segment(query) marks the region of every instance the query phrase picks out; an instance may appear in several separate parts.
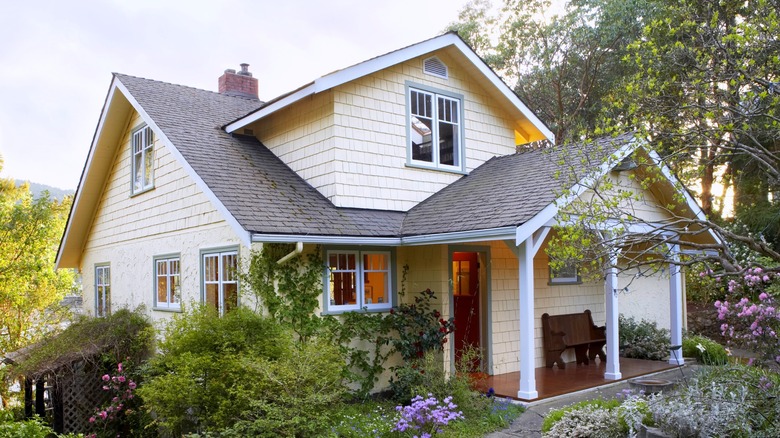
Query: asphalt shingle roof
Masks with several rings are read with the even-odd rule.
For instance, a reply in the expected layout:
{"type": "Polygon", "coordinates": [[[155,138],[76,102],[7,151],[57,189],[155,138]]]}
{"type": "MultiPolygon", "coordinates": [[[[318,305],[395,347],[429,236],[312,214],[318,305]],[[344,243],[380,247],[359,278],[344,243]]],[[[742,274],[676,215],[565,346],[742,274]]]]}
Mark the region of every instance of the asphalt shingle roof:
{"type": "Polygon", "coordinates": [[[556,200],[564,188],[571,188],[577,181],[602,164],[609,155],[633,138],[631,133],[613,137],[601,138],[591,143],[544,149],[533,149],[490,159],[467,175],[433,195],[410,210],[404,220],[403,235],[416,235],[478,230],[522,225],[556,200]]]}
{"type": "MultiPolygon", "coordinates": [[[[572,184],[556,177],[563,157],[560,149],[534,150],[493,158],[457,181],[419,204],[408,212],[339,208],[304,180],[254,137],[228,134],[220,127],[261,107],[262,101],[233,96],[120,74],[115,74],[118,79],[168,138],[203,181],[244,228],[252,233],[373,237],[394,237],[519,226],[554,201],[563,186],[572,184]]],[[[599,164],[604,157],[604,150],[612,151],[631,140],[630,134],[614,138],[601,139],[588,146],[580,146],[599,164]]],[[[572,168],[587,169],[587,164],[577,160],[572,168]]]]}
{"type": "Polygon", "coordinates": [[[285,164],[254,137],[231,135],[219,127],[259,107],[263,103],[258,100],[242,98],[125,75],[115,75],[179,151],[188,163],[241,225],[250,232],[277,234],[303,234],[382,237],[399,236],[403,212],[393,212],[338,208],[285,164]]]}

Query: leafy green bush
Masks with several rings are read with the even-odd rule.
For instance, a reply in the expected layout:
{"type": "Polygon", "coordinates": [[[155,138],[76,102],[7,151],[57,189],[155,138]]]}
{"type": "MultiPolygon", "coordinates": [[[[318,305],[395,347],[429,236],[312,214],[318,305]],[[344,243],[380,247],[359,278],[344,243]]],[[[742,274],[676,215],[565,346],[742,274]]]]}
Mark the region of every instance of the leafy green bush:
{"type": "Polygon", "coordinates": [[[669,330],[658,328],[655,322],[644,320],[638,322],[632,317],[626,317],[620,314],[619,319],[619,332],[621,353],[623,357],[650,360],[662,360],[669,356],[670,348],[670,334],[669,330]]]}
{"type": "Polygon", "coordinates": [[[7,438],[46,438],[53,435],[53,430],[45,424],[38,416],[31,419],[22,421],[16,421],[12,412],[7,410],[0,409],[0,437],[7,438]]]}
{"type": "Polygon", "coordinates": [[[728,354],[725,348],[716,342],[706,337],[697,335],[683,339],[683,345],[682,349],[684,357],[693,357],[703,364],[708,365],[723,365],[728,363],[728,354]]]}
{"type": "Polygon", "coordinates": [[[176,316],[165,328],[164,337],[159,346],[160,353],[149,362],[146,372],[146,382],[138,388],[138,392],[145,402],[145,406],[156,419],[155,423],[170,435],[180,435],[184,433],[220,430],[233,424],[254,397],[253,393],[259,379],[253,362],[273,361],[278,359],[288,350],[292,348],[292,337],[276,323],[244,308],[237,308],[220,318],[216,310],[207,306],[202,306],[176,316]]]}
{"type": "Polygon", "coordinates": [[[559,409],[551,410],[544,418],[541,429],[543,434],[549,433],[555,424],[563,419],[564,416],[569,412],[579,410],[585,408],[596,408],[602,410],[610,411],[619,407],[622,401],[615,399],[610,400],[598,399],[579,402],[559,409]]]}
{"type": "Polygon", "coordinates": [[[160,354],[149,362],[147,383],[138,390],[146,402],[146,407],[156,419],[156,423],[165,434],[176,436],[188,433],[217,433],[221,436],[315,436],[314,430],[322,430],[328,420],[326,408],[339,401],[346,390],[342,383],[344,360],[338,347],[324,338],[309,337],[307,342],[295,342],[293,334],[272,319],[263,317],[246,308],[237,308],[220,318],[214,309],[204,306],[178,316],[166,327],[164,340],[160,344],[160,354]]]}

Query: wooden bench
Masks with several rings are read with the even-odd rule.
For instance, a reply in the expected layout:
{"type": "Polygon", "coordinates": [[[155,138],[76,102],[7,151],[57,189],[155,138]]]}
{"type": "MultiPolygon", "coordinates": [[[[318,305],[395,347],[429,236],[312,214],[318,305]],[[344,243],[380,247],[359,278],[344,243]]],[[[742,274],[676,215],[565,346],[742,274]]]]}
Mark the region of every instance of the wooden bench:
{"type": "Polygon", "coordinates": [[[560,355],[569,347],[575,350],[577,364],[589,364],[589,360],[594,360],[597,354],[603,362],[607,359],[602,349],[606,342],[605,326],[598,327],[593,323],[590,309],[582,313],[551,315],[546,313],[542,315],[542,325],[546,366],[551,369],[556,362],[561,369],[566,367],[560,355]]]}

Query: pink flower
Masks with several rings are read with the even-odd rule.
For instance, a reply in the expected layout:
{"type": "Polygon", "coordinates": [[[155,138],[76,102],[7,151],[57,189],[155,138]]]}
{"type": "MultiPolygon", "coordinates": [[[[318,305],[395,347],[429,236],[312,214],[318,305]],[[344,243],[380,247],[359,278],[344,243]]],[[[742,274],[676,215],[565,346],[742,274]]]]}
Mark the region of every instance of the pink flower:
{"type": "Polygon", "coordinates": [[[136,383],[132,381],[131,380],[128,384],[128,387],[131,389],[135,389],[136,387],[136,383]]]}
{"type": "Polygon", "coordinates": [[[106,411],[102,411],[98,414],[102,419],[106,419],[108,417],[108,413],[106,411]]]}
{"type": "Polygon", "coordinates": [[[768,297],[768,295],[764,292],[763,292],[759,295],[759,299],[762,301],[765,301],[768,297]]]}
{"type": "Polygon", "coordinates": [[[89,418],[89,423],[93,423],[97,420],[96,419],[94,416],[89,418]]]}
{"type": "Polygon", "coordinates": [[[119,376],[118,379],[119,382],[122,383],[126,381],[126,378],[123,376],[119,376]]]}
{"type": "Polygon", "coordinates": [[[123,371],[122,364],[123,363],[118,363],[117,368],[119,373],[121,373],[123,371]]]}
{"type": "Polygon", "coordinates": [[[111,379],[109,375],[107,374],[106,374],[102,376],[102,380],[106,382],[110,380],[111,379]]]}

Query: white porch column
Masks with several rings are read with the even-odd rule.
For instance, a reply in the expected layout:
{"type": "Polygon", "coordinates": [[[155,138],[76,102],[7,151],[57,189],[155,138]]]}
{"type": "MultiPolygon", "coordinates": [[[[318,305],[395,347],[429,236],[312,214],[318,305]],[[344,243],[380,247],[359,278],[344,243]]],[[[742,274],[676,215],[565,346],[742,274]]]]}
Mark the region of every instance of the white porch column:
{"type": "Polygon", "coordinates": [[[538,393],[536,389],[535,372],[534,333],[534,277],[533,272],[534,238],[531,236],[518,245],[519,283],[519,321],[520,343],[519,357],[520,371],[520,380],[518,398],[530,400],[538,398],[538,393]]]}
{"type": "Polygon", "coordinates": [[[608,270],[605,280],[606,325],[606,370],[604,376],[605,379],[618,380],[622,378],[620,370],[619,355],[618,306],[618,288],[617,269],[618,253],[616,249],[610,256],[610,262],[611,266],[608,270]]]}
{"type": "MultiPolygon", "coordinates": [[[[670,299],[670,318],[671,346],[677,346],[682,345],[682,271],[681,267],[674,262],[679,261],[679,245],[671,246],[672,260],[669,265],[670,273],[669,293],[670,299]]],[[[684,364],[684,360],[682,356],[682,350],[680,349],[675,351],[671,351],[669,363],[675,365],[680,365],[684,364]]]]}

